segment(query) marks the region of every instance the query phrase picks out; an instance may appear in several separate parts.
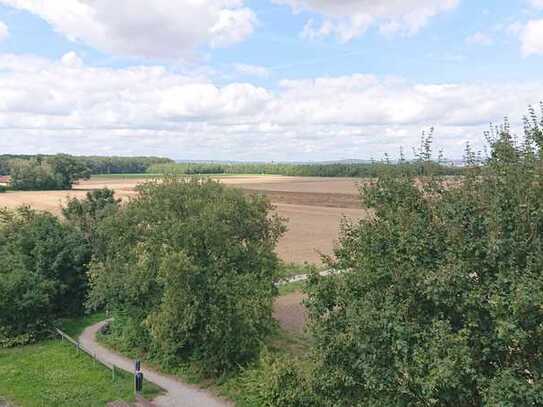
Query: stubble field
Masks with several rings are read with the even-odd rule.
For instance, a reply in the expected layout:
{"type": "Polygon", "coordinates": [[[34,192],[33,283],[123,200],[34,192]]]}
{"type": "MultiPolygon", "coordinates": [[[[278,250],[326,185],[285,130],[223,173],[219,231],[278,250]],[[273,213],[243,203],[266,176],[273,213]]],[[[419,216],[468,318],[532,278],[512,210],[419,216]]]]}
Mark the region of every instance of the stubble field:
{"type": "MultiPolygon", "coordinates": [[[[320,263],[320,254],[332,254],[334,245],[337,238],[339,224],[343,216],[352,219],[359,219],[366,214],[359,206],[358,179],[269,176],[230,176],[216,178],[226,185],[240,188],[249,193],[265,193],[275,206],[278,214],[288,219],[288,230],[279,243],[277,252],[284,261],[299,263],[307,262],[316,264],[320,263]]],[[[0,207],[14,208],[23,204],[27,204],[35,208],[58,214],[61,207],[69,197],[84,197],[87,191],[104,187],[114,189],[118,197],[126,200],[135,195],[134,187],[150,178],[95,177],[90,180],[81,182],[71,191],[8,192],[0,195],[0,207]]]]}

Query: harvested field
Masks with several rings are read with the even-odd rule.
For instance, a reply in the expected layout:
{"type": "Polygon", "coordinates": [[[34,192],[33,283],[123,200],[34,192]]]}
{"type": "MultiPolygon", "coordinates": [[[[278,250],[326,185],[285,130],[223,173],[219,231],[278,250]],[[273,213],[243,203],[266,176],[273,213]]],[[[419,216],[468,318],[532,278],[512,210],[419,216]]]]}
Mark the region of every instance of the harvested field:
{"type": "MultiPolygon", "coordinates": [[[[343,216],[354,220],[365,215],[365,211],[359,208],[357,179],[268,176],[230,176],[216,178],[228,186],[239,187],[250,193],[262,193],[267,195],[276,207],[279,215],[289,219],[287,232],[278,244],[278,252],[281,258],[289,262],[301,262],[320,263],[320,253],[331,254],[337,237],[339,223],[343,216]]],[[[84,197],[87,191],[105,187],[115,190],[118,197],[126,200],[135,195],[135,186],[150,179],[139,178],[113,178],[98,177],[75,185],[73,191],[49,191],[9,192],[0,195],[0,207],[13,208],[24,204],[59,215],[61,207],[69,197],[84,197]]]]}

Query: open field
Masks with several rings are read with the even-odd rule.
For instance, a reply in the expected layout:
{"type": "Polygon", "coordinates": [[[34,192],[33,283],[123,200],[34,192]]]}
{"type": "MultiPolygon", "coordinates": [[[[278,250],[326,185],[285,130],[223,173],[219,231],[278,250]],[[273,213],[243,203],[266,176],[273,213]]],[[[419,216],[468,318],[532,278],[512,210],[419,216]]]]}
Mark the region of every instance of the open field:
{"type": "MultiPolygon", "coordinates": [[[[214,177],[226,185],[241,188],[250,193],[265,193],[276,206],[279,215],[288,219],[288,231],[278,244],[278,252],[282,259],[289,262],[301,262],[320,263],[320,253],[331,254],[337,235],[339,223],[343,216],[353,219],[362,217],[365,213],[359,206],[357,179],[335,178],[300,177],[244,175],[214,177]]],[[[143,182],[148,181],[151,177],[124,177],[116,176],[110,177],[100,176],[81,182],[71,191],[45,191],[9,192],[0,195],[0,206],[13,208],[23,204],[27,204],[39,209],[59,214],[61,205],[65,203],[68,197],[84,197],[87,191],[105,187],[115,190],[117,196],[125,200],[135,195],[135,186],[143,182]]]]}

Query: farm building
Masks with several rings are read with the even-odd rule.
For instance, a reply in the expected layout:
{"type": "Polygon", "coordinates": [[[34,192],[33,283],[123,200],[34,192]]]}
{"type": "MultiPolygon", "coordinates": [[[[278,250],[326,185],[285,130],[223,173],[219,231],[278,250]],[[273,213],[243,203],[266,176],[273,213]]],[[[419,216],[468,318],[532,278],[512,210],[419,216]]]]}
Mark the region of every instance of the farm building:
{"type": "Polygon", "coordinates": [[[0,185],[8,185],[10,183],[11,177],[9,176],[0,176],[0,185]]]}

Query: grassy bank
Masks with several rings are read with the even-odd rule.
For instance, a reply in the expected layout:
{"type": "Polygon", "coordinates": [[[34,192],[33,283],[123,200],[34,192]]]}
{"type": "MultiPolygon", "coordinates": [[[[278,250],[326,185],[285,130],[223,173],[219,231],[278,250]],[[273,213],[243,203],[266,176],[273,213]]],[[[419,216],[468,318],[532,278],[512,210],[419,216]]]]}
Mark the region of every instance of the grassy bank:
{"type": "MultiPolygon", "coordinates": [[[[133,401],[133,376],[123,372],[117,372],[115,381],[112,380],[111,372],[82,352],[77,352],[75,348],[67,343],[52,339],[33,345],[0,350],[0,395],[20,407],[57,406],[55,407],[92,406],[102,407],[109,401],[118,400],[133,401]]],[[[102,319],[103,315],[98,314],[85,318],[64,321],[62,328],[72,335],[76,336],[87,326],[102,319]]],[[[145,387],[148,399],[159,392],[159,388],[148,383],[145,387]]]]}

